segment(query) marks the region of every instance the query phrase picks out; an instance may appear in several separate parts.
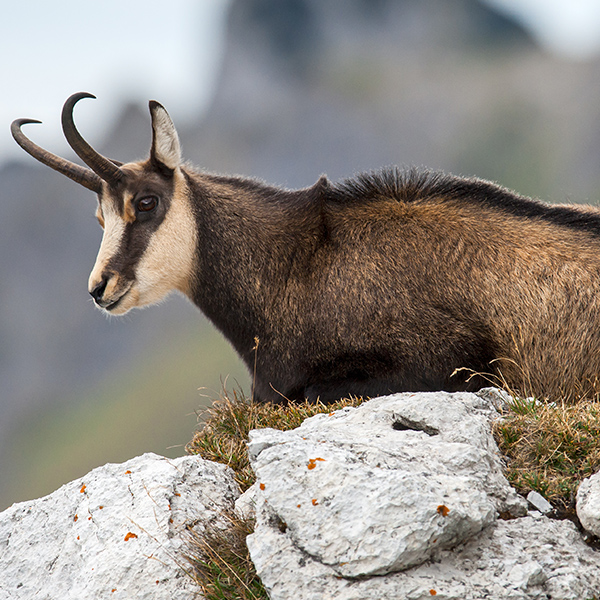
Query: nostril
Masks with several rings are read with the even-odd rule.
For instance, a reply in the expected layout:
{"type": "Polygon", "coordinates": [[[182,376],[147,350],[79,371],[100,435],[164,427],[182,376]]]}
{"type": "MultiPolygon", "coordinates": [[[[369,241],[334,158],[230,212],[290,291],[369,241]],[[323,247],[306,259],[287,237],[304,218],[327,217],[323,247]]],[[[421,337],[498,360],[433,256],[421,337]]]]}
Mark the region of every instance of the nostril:
{"type": "Polygon", "coordinates": [[[99,283],[90,291],[90,293],[96,303],[99,304],[105,291],[108,282],[107,278],[103,277],[99,283]]]}

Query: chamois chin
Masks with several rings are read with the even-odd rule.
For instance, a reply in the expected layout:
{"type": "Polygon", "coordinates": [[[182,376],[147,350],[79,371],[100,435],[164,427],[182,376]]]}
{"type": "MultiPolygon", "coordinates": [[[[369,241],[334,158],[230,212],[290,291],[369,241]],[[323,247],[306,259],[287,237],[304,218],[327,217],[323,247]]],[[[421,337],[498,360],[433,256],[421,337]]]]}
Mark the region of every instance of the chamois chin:
{"type": "Polygon", "coordinates": [[[78,134],[72,115],[75,104],[90,93],[72,95],[63,106],[62,122],[66,140],[88,167],[82,167],[43,150],[22,134],[21,125],[38,121],[18,118],[11,127],[14,138],[30,155],[98,194],[97,217],[105,233],[88,283],[97,307],[115,316],[158,301],[174,290],[183,293],[222,331],[255,376],[255,399],[276,402],[320,399],[329,402],[348,395],[374,396],[402,391],[475,390],[487,384],[486,378],[472,373],[500,376],[515,390],[543,395],[594,393],[600,372],[600,211],[590,207],[548,205],[522,196],[490,182],[426,171],[387,169],[331,184],[324,175],[313,186],[298,190],[281,189],[253,179],[198,173],[182,163],[180,143],[173,123],[163,106],[151,100],[152,143],[148,160],[121,164],[101,156],[78,134]]]}

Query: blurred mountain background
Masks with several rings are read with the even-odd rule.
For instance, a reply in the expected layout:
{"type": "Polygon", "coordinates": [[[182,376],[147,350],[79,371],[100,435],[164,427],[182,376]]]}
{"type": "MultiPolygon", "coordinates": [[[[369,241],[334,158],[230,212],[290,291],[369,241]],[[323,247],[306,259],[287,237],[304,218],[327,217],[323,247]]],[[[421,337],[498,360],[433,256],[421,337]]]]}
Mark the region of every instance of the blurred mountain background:
{"type": "MultiPolygon", "coordinates": [[[[229,7],[221,65],[210,107],[177,124],[187,161],[209,171],[246,174],[288,187],[308,186],[324,173],[334,180],[387,165],[423,166],[491,179],[522,193],[554,202],[596,202],[600,195],[600,60],[571,61],[541,49],[520,22],[490,4],[471,0],[234,0],[229,7]]],[[[189,302],[180,297],[119,319],[108,319],[94,308],[87,292],[87,279],[102,237],[94,216],[95,199],[89,192],[24,155],[0,166],[0,508],[41,495],[107,461],[121,461],[149,450],[172,457],[181,455],[196,426],[196,412],[216,397],[223,383],[249,391],[249,376],[226,342],[189,302]]],[[[115,121],[104,124],[104,139],[90,141],[101,152],[123,162],[148,155],[151,127],[145,103],[122,105],[115,121]]],[[[33,125],[25,133],[37,139],[33,125]]]]}

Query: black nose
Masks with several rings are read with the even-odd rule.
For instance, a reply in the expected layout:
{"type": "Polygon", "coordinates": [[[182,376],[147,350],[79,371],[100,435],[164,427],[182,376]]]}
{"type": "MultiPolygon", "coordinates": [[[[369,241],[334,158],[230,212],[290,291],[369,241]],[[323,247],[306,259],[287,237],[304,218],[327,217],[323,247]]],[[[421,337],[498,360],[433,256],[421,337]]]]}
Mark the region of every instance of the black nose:
{"type": "Polygon", "coordinates": [[[90,291],[90,293],[96,303],[100,305],[100,303],[108,282],[107,278],[103,277],[101,281],[90,291]]]}

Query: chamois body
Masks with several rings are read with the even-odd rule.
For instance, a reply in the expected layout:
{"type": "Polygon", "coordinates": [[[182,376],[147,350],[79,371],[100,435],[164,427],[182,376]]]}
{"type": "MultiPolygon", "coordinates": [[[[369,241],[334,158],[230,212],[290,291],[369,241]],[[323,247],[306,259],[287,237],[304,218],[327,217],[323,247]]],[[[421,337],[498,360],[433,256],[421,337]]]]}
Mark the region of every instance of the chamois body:
{"type": "Polygon", "coordinates": [[[285,191],[247,180],[188,173],[187,182],[198,225],[197,264],[190,297],[227,337],[256,377],[255,390],[259,399],[272,401],[310,399],[334,400],[349,394],[371,396],[398,391],[478,389],[487,382],[482,376],[469,379],[470,371],[454,374],[455,368],[500,375],[513,387],[542,394],[571,390],[590,391],[600,371],[600,213],[590,208],[550,206],[521,197],[492,183],[426,172],[386,170],[331,186],[322,178],[314,187],[298,191],[285,191]]]}
{"type": "Polygon", "coordinates": [[[63,127],[67,140],[91,170],[53,156],[26,139],[19,128],[30,120],[13,122],[13,136],[31,155],[99,194],[97,216],[105,232],[88,287],[99,308],[116,315],[150,304],[176,289],[189,297],[228,339],[254,375],[254,398],[263,401],[335,400],[348,395],[373,396],[401,391],[476,389],[488,383],[484,373],[499,377],[516,390],[543,395],[567,394],[584,395],[594,392],[600,367],[600,211],[589,207],[551,206],[518,195],[492,183],[431,172],[384,170],[331,185],[324,176],[312,187],[292,192],[249,179],[206,174],[182,165],[178,137],[164,107],[151,101],[153,140],[149,160],[122,165],[98,155],[79,135],[71,119],[74,104],[89,94],[75,94],[64,104],[63,127]]]}

